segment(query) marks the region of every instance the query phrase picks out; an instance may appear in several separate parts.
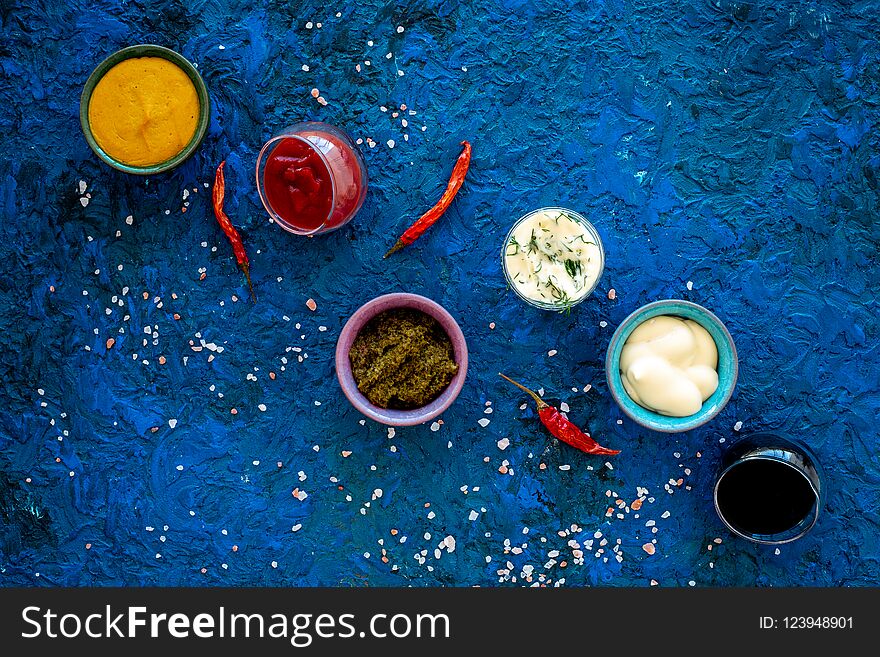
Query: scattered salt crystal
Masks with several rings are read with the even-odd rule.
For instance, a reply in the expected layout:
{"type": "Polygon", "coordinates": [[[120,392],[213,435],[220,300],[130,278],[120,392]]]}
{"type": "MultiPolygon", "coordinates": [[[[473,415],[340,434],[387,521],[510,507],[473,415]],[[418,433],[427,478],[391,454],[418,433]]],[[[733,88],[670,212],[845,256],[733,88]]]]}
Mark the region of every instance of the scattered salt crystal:
{"type": "Polygon", "coordinates": [[[311,311],[315,311],[317,307],[317,305],[314,299],[310,298],[306,301],[306,305],[311,311]]]}
{"type": "Polygon", "coordinates": [[[734,430],[738,432],[739,431],[740,431],[743,425],[744,424],[740,421],[737,421],[734,426],[734,430]]]}
{"type": "Polygon", "coordinates": [[[504,450],[510,445],[510,441],[509,439],[505,437],[498,441],[497,445],[500,450],[504,450]]]}
{"type": "Polygon", "coordinates": [[[388,147],[390,148],[394,148],[395,144],[395,142],[393,139],[389,139],[387,142],[388,147]]]}
{"type": "Polygon", "coordinates": [[[687,281],[687,285],[686,285],[688,290],[692,290],[693,288],[693,282],[691,281],[687,281]]]}
{"type": "Polygon", "coordinates": [[[549,351],[548,352],[548,356],[551,357],[555,356],[558,352],[557,350],[553,349],[549,351]]]}
{"type": "Polygon", "coordinates": [[[174,429],[177,425],[177,419],[173,418],[171,419],[169,419],[168,423],[170,428],[174,429]]]}
{"type": "Polygon", "coordinates": [[[491,421],[487,418],[482,418],[477,421],[480,426],[485,428],[490,422],[491,421]]]}

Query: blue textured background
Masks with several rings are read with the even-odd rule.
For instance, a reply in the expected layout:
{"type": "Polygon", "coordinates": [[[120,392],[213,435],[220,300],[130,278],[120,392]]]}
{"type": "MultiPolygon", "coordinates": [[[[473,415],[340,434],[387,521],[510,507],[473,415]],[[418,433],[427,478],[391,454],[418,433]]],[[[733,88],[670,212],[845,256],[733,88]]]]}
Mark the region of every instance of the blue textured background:
{"type": "Polygon", "coordinates": [[[1,262],[0,343],[4,396],[0,419],[0,585],[493,585],[831,585],[877,584],[880,491],[877,284],[880,87],[879,3],[812,0],[773,2],[618,0],[551,3],[433,0],[329,6],[316,2],[156,2],[13,0],[0,7],[1,262]],[[390,432],[361,418],[339,393],[332,366],[335,336],[350,313],[369,298],[389,290],[427,293],[457,316],[470,344],[472,364],[463,392],[436,432],[425,426],[390,432]],[[731,404],[708,426],[684,435],[654,435],[622,419],[607,393],[601,364],[610,335],[625,315],[646,301],[682,297],[708,306],[726,322],[740,348],[740,382],[731,404]],[[210,132],[197,155],[178,170],[146,180],[112,171],[91,154],[77,124],[79,91],[94,66],[114,49],[140,42],[167,44],[198,64],[214,102],[210,132]],[[807,538],[778,550],[738,541],[725,531],[711,508],[710,486],[722,451],[737,435],[774,428],[809,440],[826,467],[829,498],[819,525],[807,538]],[[257,149],[275,130],[301,119],[324,119],[375,145],[362,145],[371,178],[367,203],[352,225],[309,241],[269,225],[253,188],[257,149]],[[549,203],[573,207],[595,222],[607,249],[607,269],[596,294],[568,317],[531,310],[506,291],[498,260],[502,237],[515,217],[549,203]],[[523,396],[496,376],[499,369],[538,387],[604,443],[624,450],[612,465],[558,445],[542,430],[523,396]],[[472,171],[452,210],[418,243],[387,262],[380,258],[399,232],[438,197],[463,137],[475,144],[472,171]],[[245,234],[259,303],[251,306],[227,243],[214,222],[205,185],[222,158],[228,158],[229,212],[245,234]],[[647,488],[642,509],[607,507],[635,500],[647,488]],[[191,350],[201,340],[224,347],[222,353],[191,350]],[[641,548],[655,538],[655,555],[641,548]]]}

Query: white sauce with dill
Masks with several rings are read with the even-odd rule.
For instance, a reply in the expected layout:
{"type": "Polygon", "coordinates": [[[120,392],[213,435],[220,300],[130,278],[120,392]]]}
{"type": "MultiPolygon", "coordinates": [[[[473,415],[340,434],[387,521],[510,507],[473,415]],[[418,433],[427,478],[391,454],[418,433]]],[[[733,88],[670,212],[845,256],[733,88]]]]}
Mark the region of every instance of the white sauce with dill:
{"type": "Polygon", "coordinates": [[[551,208],[537,211],[526,217],[515,227],[505,246],[505,264],[510,284],[525,298],[541,303],[567,308],[579,301],[594,288],[603,267],[603,256],[595,236],[581,223],[570,217],[564,209],[551,208]]]}

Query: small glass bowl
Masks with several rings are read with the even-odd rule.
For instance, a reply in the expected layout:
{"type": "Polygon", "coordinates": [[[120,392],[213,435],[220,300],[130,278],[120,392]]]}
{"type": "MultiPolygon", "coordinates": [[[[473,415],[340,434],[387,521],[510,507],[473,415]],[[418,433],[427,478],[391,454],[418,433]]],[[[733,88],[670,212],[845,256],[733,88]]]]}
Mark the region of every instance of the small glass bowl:
{"type": "Polygon", "coordinates": [[[368,181],[365,163],[351,138],[340,129],[322,122],[304,122],[290,126],[274,136],[264,144],[258,156],[256,166],[256,181],[258,193],[265,209],[274,222],[289,232],[300,235],[314,235],[326,233],[340,228],[351,221],[362,205],[366,195],[368,181]],[[330,212],[322,223],[314,228],[299,227],[292,221],[281,216],[272,208],[267,196],[263,178],[266,163],[277,145],[285,139],[296,139],[306,143],[320,158],[329,172],[332,191],[330,212]]]}
{"type": "Polygon", "coordinates": [[[605,256],[603,245],[595,226],[579,213],[569,209],[560,207],[542,207],[528,213],[517,220],[512,226],[505,237],[501,252],[502,267],[508,287],[514,291],[518,297],[530,305],[539,309],[560,312],[567,311],[587,298],[595,289],[604,272],[605,256]],[[598,274],[592,287],[585,289],[581,296],[566,304],[553,303],[535,300],[527,297],[519,291],[512,279],[507,267],[506,252],[511,237],[521,223],[535,215],[543,212],[551,212],[562,213],[572,220],[582,225],[593,239],[598,247],[600,256],[600,262],[598,274]]]}

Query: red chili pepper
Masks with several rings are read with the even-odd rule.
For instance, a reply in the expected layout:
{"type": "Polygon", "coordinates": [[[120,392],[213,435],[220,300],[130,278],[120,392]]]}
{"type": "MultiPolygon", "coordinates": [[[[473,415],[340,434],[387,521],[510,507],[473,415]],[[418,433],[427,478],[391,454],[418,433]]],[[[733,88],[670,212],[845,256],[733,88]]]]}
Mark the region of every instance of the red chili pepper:
{"type": "Polygon", "coordinates": [[[257,302],[253,289],[249,273],[249,260],[245,251],[240,235],[223,209],[225,193],[225,178],[223,170],[225,165],[225,159],[217,167],[214,185],[212,190],[213,208],[217,220],[232,246],[238,264],[245,275],[253,301],[257,302]]]}
{"type": "Polygon", "coordinates": [[[446,189],[440,199],[435,205],[412,224],[401,236],[394,245],[382,258],[386,258],[393,253],[412,243],[417,239],[444,214],[452,202],[460,188],[468,171],[471,157],[471,144],[467,141],[461,141],[463,149],[454,167],[446,189]]]}
{"type": "Polygon", "coordinates": [[[614,455],[619,454],[620,450],[612,450],[599,445],[589,434],[582,431],[570,421],[563,416],[559,411],[542,400],[537,394],[515,381],[500,373],[501,377],[520,388],[531,396],[537,404],[539,417],[546,428],[558,439],[588,454],[601,455],[614,455]]]}

